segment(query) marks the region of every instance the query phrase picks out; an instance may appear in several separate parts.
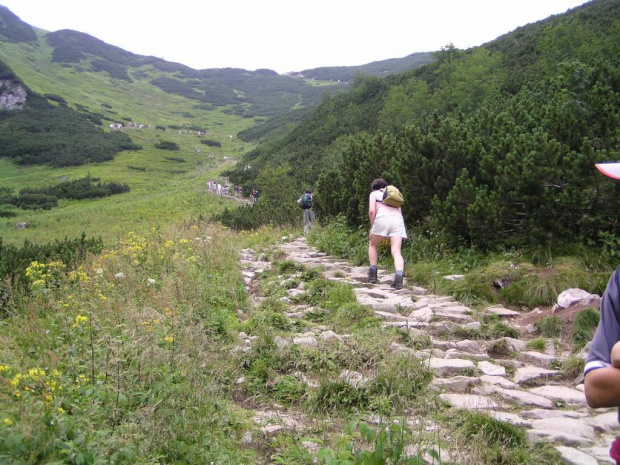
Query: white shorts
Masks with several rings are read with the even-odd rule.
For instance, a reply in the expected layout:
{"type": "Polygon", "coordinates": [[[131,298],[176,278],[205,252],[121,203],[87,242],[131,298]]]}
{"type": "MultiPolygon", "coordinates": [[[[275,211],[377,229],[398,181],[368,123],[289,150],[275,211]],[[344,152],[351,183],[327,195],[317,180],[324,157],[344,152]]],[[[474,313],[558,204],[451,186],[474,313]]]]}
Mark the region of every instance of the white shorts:
{"type": "Polygon", "coordinates": [[[388,216],[386,217],[382,217],[376,218],[370,231],[372,235],[384,237],[389,237],[394,236],[406,239],[407,237],[403,216],[388,216]]]}

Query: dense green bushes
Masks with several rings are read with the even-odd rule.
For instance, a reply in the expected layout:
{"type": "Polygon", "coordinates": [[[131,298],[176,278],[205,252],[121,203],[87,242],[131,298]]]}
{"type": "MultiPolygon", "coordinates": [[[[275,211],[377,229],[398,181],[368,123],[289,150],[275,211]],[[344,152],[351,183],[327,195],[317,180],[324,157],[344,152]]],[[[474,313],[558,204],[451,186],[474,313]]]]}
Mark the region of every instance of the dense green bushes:
{"type": "Polygon", "coordinates": [[[246,205],[232,209],[227,208],[220,214],[214,216],[214,220],[220,222],[226,226],[236,230],[252,230],[264,225],[290,225],[297,224],[301,225],[301,211],[296,203],[262,200],[255,204],[246,205]]]}
{"type": "Polygon", "coordinates": [[[127,192],[131,189],[128,185],[114,182],[100,183],[98,178],[92,178],[88,177],[62,182],[53,186],[41,188],[27,188],[20,190],[19,195],[15,196],[10,189],[0,189],[0,205],[5,204],[9,204],[22,209],[32,210],[41,209],[48,210],[58,205],[58,199],[88,199],[104,197],[127,192]]]}
{"type": "Polygon", "coordinates": [[[465,51],[449,46],[436,53],[433,64],[390,78],[356,77],[349,92],[331,96],[289,133],[263,142],[227,175],[234,184],[255,185],[267,166],[288,166],[294,184],[316,186],[317,210],[325,217],[344,213],[351,226],[365,224],[370,182],[381,175],[404,190],[406,201],[403,211],[409,227],[421,226],[435,234],[443,234],[450,247],[471,245],[484,250],[535,245],[545,247],[554,244],[597,242],[602,234],[619,234],[614,207],[620,199],[620,188],[595,170],[594,163],[618,159],[620,112],[620,27],[620,4],[610,0],[599,0],[545,21],[515,31],[490,44],[465,51]]]}
{"type": "Polygon", "coordinates": [[[564,74],[482,107],[468,115],[428,116],[420,125],[406,127],[398,133],[352,138],[343,152],[343,159],[334,169],[322,174],[319,183],[319,203],[325,215],[344,211],[351,225],[362,225],[366,220],[367,198],[371,181],[380,175],[399,187],[407,200],[402,210],[409,225],[419,225],[430,219],[430,229],[443,232],[453,245],[463,243],[486,249],[509,246],[548,245],[554,243],[596,240],[601,232],[618,234],[615,209],[611,207],[620,201],[620,192],[612,181],[600,175],[593,166],[597,162],[616,159],[620,137],[614,129],[620,122],[620,68],[611,62],[602,61],[590,66],[583,64],[566,64],[564,74]]]}
{"type": "Polygon", "coordinates": [[[122,150],[135,150],[140,148],[133,143],[128,135],[120,131],[107,133],[95,125],[88,119],[101,123],[99,117],[93,114],[83,115],[65,105],[53,105],[45,98],[29,92],[26,103],[21,111],[0,111],[0,157],[7,157],[20,164],[46,164],[57,167],[79,165],[90,162],[99,162],[112,160],[115,154],[122,150]]]}
{"type": "Polygon", "coordinates": [[[201,139],[200,143],[213,147],[221,147],[221,142],[213,140],[207,139],[201,139]]]}
{"type": "Polygon", "coordinates": [[[179,150],[179,146],[175,142],[169,141],[162,141],[155,144],[155,147],[162,150],[179,150]]]}
{"type": "Polygon", "coordinates": [[[4,244],[0,237],[0,278],[2,278],[3,286],[0,290],[0,308],[4,308],[9,303],[11,290],[19,288],[27,289],[28,281],[25,277],[26,268],[33,262],[46,263],[50,261],[61,261],[68,270],[73,269],[85,258],[87,253],[100,253],[103,249],[103,242],[101,238],[89,238],[83,233],[79,239],[65,239],[61,241],[57,240],[46,244],[34,244],[26,240],[21,248],[10,244],[4,244]]]}

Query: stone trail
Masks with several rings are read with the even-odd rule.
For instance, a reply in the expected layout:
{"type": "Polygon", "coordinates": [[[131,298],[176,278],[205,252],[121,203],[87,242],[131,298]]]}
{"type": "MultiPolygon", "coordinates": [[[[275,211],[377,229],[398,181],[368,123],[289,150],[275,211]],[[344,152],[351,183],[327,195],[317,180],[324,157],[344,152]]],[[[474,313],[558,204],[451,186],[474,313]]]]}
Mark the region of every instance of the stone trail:
{"type": "MultiPolygon", "coordinates": [[[[557,353],[553,344],[547,344],[545,351],[529,350],[523,341],[506,337],[491,341],[462,340],[453,334],[459,328],[479,328],[481,323],[472,318],[471,309],[447,296],[432,295],[426,289],[405,284],[405,288],[397,291],[390,287],[392,276],[379,269],[379,284],[367,284],[367,267],[357,267],[317,251],[306,243],[305,236],[290,242],[284,242],[280,247],[288,259],[310,267],[323,267],[325,278],[350,283],[360,304],[371,307],[376,315],[384,320],[384,327],[394,326],[407,329],[414,337],[426,337],[432,340],[432,348],[417,350],[393,342],[390,349],[396,353],[405,353],[425,361],[435,377],[430,386],[440,392],[441,399],[453,407],[482,411],[499,420],[525,428],[529,441],[551,441],[568,465],[614,464],[607,452],[619,429],[616,409],[593,410],[587,407],[581,383],[567,383],[559,379],[559,371],[552,368],[571,354],[567,352],[557,353]],[[493,359],[488,353],[499,344],[517,356],[493,359]]],[[[322,340],[346,338],[319,326],[306,333],[298,334],[289,339],[275,338],[279,346],[294,344],[316,346],[322,340]]],[[[251,249],[241,253],[244,279],[249,288],[260,273],[270,266],[269,262],[257,261],[251,249]]],[[[256,420],[270,436],[296,422],[288,418],[276,426],[264,422],[264,414],[257,413],[256,420]]],[[[356,387],[368,381],[361,373],[346,371],[339,376],[356,387]]],[[[510,318],[519,313],[497,306],[486,309],[510,324],[510,318]]],[[[288,318],[302,318],[308,309],[296,307],[292,306],[288,318]]],[[[241,334],[241,350],[247,350],[252,342],[241,334]]],[[[306,291],[302,289],[289,289],[289,296],[293,297],[306,291]]],[[[457,275],[447,279],[460,279],[457,275]]]]}

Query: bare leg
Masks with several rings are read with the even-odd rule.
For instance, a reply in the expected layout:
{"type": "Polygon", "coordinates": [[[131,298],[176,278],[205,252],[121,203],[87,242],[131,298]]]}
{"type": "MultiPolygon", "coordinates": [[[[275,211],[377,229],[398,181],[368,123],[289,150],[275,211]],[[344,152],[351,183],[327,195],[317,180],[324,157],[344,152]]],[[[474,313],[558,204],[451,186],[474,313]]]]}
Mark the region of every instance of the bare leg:
{"type": "Polygon", "coordinates": [[[376,266],[378,262],[378,247],[381,242],[384,238],[384,237],[370,234],[370,237],[368,251],[369,261],[371,266],[376,266]]]}
{"type": "Polygon", "coordinates": [[[404,260],[401,252],[402,242],[403,238],[395,236],[390,237],[391,248],[391,252],[394,262],[395,270],[404,270],[404,260]]]}

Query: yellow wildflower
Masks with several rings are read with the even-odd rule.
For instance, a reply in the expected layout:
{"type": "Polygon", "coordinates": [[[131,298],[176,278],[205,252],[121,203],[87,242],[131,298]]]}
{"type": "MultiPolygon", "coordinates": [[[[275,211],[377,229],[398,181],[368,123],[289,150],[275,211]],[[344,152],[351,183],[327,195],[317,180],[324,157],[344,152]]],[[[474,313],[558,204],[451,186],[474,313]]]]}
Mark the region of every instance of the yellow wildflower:
{"type": "Polygon", "coordinates": [[[62,407],[58,407],[57,409],[57,413],[60,414],[64,414],[65,412],[65,411],[62,407]]]}
{"type": "Polygon", "coordinates": [[[0,374],[10,370],[12,368],[8,365],[0,365],[0,374]]]}
{"type": "Polygon", "coordinates": [[[16,387],[20,385],[21,380],[23,377],[23,375],[19,373],[17,373],[13,378],[11,381],[11,385],[12,387],[16,387]]]}
{"type": "Polygon", "coordinates": [[[81,325],[83,323],[89,320],[87,316],[79,315],[78,315],[75,317],[74,323],[72,326],[74,329],[81,325]]]}
{"type": "Polygon", "coordinates": [[[28,374],[31,379],[36,382],[44,378],[45,376],[45,371],[39,368],[35,368],[29,370],[28,374]]]}
{"type": "Polygon", "coordinates": [[[168,336],[164,338],[164,341],[168,343],[172,343],[174,340],[175,339],[171,336],[168,336]]]}
{"type": "Polygon", "coordinates": [[[13,425],[13,421],[8,418],[4,418],[3,420],[3,424],[6,426],[10,426],[9,427],[13,425]]]}

